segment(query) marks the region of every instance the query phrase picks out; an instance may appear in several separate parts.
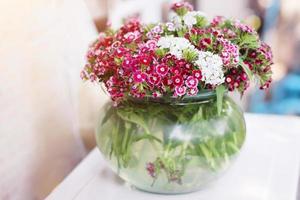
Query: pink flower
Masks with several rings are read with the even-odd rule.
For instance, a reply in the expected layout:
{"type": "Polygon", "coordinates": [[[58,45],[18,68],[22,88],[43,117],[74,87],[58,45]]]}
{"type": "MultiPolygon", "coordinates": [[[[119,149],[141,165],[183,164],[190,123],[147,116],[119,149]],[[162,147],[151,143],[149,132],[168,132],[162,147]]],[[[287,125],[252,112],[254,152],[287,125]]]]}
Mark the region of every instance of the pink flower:
{"type": "Polygon", "coordinates": [[[81,70],[80,77],[83,81],[84,80],[88,80],[88,78],[87,73],[83,70],[82,72],[81,70]]]}
{"type": "Polygon", "coordinates": [[[147,77],[147,75],[146,74],[141,72],[142,71],[138,71],[133,74],[133,79],[135,83],[140,83],[145,81],[147,77]]]}
{"type": "Polygon", "coordinates": [[[196,78],[192,76],[188,76],[185,82],[186,86],[189,88],[196,88],[198,85],[198,79],[196,79],[196,78]]]}
{"type": "Polygon", "coordinates": [[[90,81],[93,82],[97,80],[97,76],[93,73],[92,72],[89,76],[90,81]]]}
{"type": "Polygon", "coordinates": [[[146,164],[146,169],[151,177],[155,178],[156,176],[156,172],[155,165],[151,162],[150,162],[146,164]]]}
{"type": "Polygon", "coordinates": [[[195,78],[199,80],[203,79],[202,78],[202,74],[200,70],[193,70],[192,73],[195,78]]]}
{"type": "Polygon", "coordinates": [[[157,44],[158,43],[154,40],[148,40],[146,43],[146,47],[150,49],[150,50],[154,50],[156,48],[157,44]]]}
{"type": "Polygon", "coordinates": [[[161,65],[157,65],[155,69],[156,69],[156,71],[160,76],[164,76],[167,75],[167,74],[169,70],[168,66],[164,64],[159,64],[161,65]]]}
{"type": "Polygon", "coordinates": [[[214,17],[211,23],[212,26],[217,26],[221,23],[223,23],[224,19],[225,18],[221,16],[218,16],[214,17]]]}
{"type": "Polygon", "coordinates": [[[184,82],[183,78],[179,75],[174,75],[176,76],[173,76],[172,80],[174,85],[180,87],[178,86],[182,86],[184,82]]]}
{"type": "Polygon", "coordinates": [[[186,69],[190,70],[192,66],[190,63],[186,63],[185,66],[186,69]]]}
{"type": "Polygon", "coordinates": [[[172,22],[168,22],[164,25],[166,25],[168,31],[175,31],[175,26],[172,22]]]}
{"type": "Polygon", "coordinates": [[[139,31],[135,31],[133,32],[129,32],[124,35],[125,41],[126,43],[130,43],[138,39],[139,37],[140,39],[141,33],[139,31]]]}
{"type": "Polygon", "coordinates": [[[160,83],[161,79],[159,75],[157,74],[151,74],[148,78],[148,82],[153,85],[158,85],[160,83]]]}
{"type": "Polygon", "coordinates": [[[184,9],[188,11],[192,11],[193,10],[193,6],[187,2],[183,1],[182,2],[178,2],[173,4],[171,7],[172,10],[176,12],[180,9],[184,9]]]}
{"type": "Polygon", "coordinates": [[[255,33],[255,30],[251,27],[247,25],[242,23],[238,20],[236,20],[234,24],[236,28],[240,29],[241,31],[246,32],[251,34],[255,33]]]}
{"type": "Polygon", "coordinates": [[[178,87],[177,85],[175,88],[175,96],[181,96],[185,95],[186,91],[186,87],[184,86],[179,87],[181,86],[178,87]]]}
{"type": "Polygon", "coordinates": [[[196,88],[193,88],[189,89],[188,94],[189,96],[193,96],[197,95],[198,91],[198,90],[197,86],[196,88]]]}
{"type": "Polygon", "coordinates": [[[126,42],[129,43],[130,43],[135,40],[135,34],[131,32],[130,32],[124,35],[124,37],[126,42]]]}
{"type": "Polygon", "coordinates": [[[160,34],[163,33],[163,30],[161,26],[159,25],[158,25],[154,27],[153,28],[151,31],[156,34],[160,34]]]}
{"type": "Polygon", "coordinates": [[[230,84],[233,82],[233,78],[231,76],[227,76],[225,79],[226,82],[230,84]]]}

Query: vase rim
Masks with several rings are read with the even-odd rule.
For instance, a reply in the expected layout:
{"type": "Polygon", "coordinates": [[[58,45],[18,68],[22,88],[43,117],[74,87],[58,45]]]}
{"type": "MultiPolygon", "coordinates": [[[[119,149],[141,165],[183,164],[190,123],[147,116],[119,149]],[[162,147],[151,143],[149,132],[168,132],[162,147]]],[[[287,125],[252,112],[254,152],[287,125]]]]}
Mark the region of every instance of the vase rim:
{"type": "Polygon", "coordinates": [[[172,96],[168,97],[161,96],[163,97],[158,97],[146,96],[142,98],[137,98],[131,97],[127,99],[132,101],[142,103],[145,102],[161,103],[170,104],[176,104],[180,105],[180,104],[184,105],[185,104],[198,103],[202,103],[210,101],[216,98],[216,91],[214,90],[201,90],[203,91],[199,91],[197,95],[193,96],[185,96],[181,98],[176,97],[172,96]]]}

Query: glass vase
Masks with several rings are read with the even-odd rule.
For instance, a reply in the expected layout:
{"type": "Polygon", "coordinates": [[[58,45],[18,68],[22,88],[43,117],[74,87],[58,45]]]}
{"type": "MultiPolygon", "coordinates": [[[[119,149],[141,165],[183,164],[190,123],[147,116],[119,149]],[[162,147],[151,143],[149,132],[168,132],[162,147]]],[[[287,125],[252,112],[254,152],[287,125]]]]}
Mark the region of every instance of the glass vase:
{"type": "Polygon", "coordinates": [[[219,102],[214,92],[206,92],[194,97],[188,97],[180,99],[176,98],[171,98],[167,99],[161,98],[128,99],[117,106],[112,106],[112,103],[106,104],[102,109],[96,132],[97,144],[100,150],[109,163],[113,170],[123,179],[140,190],[157,193],[170,194],[186,193],[198,190],[224,173],[231,165],[237,157],[243,145],[246,134],[246,130],[243,112],[231,98],[225,95],[219,102]]]}

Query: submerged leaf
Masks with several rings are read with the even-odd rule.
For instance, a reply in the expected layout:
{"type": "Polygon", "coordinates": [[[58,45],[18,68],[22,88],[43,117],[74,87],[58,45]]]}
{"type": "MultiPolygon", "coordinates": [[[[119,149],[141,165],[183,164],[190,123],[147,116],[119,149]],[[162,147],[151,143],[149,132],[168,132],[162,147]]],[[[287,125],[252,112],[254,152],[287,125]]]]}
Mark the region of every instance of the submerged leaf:
{"type": "Polygon", "coordinates": [[[123,120],[131,122],[136,124],[143,128],[146,132],[147,134],[151,134],[150,133],[149,129],[147,125],[143,119],[144,118],[137,115],[137,114],[131,111],[127,111],[123,109],[121,109],[117,110],[117,112],[118,116],[122,118],[123,120]]]}
{"type": "Polygon", "coordinates": [[[222,106],[224,94],[226,90],[224,85],[219,85],[219,87],[218,85],[216,89],[217,103],[217,107],[218,115],[220,115],[222,110],[222,106]]]}

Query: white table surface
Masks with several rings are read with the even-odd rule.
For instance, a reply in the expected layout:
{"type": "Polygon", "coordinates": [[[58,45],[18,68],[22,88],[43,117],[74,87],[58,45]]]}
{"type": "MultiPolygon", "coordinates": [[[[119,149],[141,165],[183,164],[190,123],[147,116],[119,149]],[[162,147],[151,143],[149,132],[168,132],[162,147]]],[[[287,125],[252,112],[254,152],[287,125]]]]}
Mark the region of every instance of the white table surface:
{"type": "Polygon", "coordinates": [[[67,200],[71,199],[82,200],[91,200],[95,199],[112,200],[172,200],[174,199],[179,200],[296,200],[299,175],[300,151],[300,118],[294,117],[285,117],[265,115],[246,114],[247,132],[247,138],[243,149],[238,159],[226,174],[214,183],[197,192],[181,195],[161,195],[142,192],[133,188],[126,184],[112,172],[103,158],[98,149],[94,149],[73,171],[47,198],[49,200],[67,200]]]}

